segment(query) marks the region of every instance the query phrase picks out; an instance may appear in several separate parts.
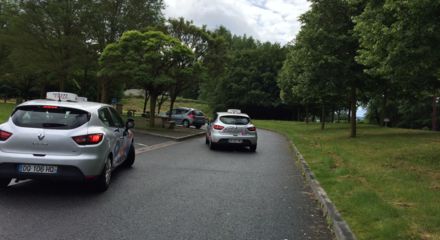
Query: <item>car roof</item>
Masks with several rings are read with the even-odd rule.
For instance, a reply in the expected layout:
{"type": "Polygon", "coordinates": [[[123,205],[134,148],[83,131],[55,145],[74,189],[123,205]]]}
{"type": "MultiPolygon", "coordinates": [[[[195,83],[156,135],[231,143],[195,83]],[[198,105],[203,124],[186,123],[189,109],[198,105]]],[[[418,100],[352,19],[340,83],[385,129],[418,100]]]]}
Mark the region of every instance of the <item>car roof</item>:
{"type": "Polygon", "coordinates": [[[112,106],[107,104],[101,103],[84,101],[78,102],[61,101],[51,100],[44,100],[38,99],[40,100],[32,100],[22,103],[16,107],[27,106],[44,105],[48,105],[62,107],[74,108],[87,111],[91,111],[96,110],[102,107],[110,107],[112,106]]]}
{"type": "Polygon", "coordinates": [[[238,116],[250,118],[247,114],[243,113],[237,113],[221,112],[217,112],[217,114],[219,117],[224,116],[238,116]]]}

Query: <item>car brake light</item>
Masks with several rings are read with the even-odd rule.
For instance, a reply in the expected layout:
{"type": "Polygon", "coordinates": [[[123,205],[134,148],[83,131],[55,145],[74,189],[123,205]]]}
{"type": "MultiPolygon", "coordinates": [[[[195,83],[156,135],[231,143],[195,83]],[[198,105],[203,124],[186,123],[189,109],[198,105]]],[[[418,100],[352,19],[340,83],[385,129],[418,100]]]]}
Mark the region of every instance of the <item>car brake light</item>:
{"type": "Polygon", "coordinates": [[[222,130],[225,128],[223,126],[219,125],[214,125],[213,128],[217,130],[222,130]]]}
{"type": "Polygon", "coordinates": [[[250,130],[248,131],[256,131],[256,127],[250,127],[246,129],[250,130]]]}
{"type": "Polygon", "coordinates": [[[58,109],[58,107],[56,106],[52,106],[46,105],[41,107],[44,109],[58,109]]]}
{"type": "Polygon", "coordinates": [[[12,133],[5,131],[0,130],[0,141],[6,141],[11,135],[12,137],[12,133]]]}
{"type": "Polygon", "coordinates": [[[97,144],[102,141],[103,137],[103,134],[99,133],[100,134],[94,134],[84,135],[72,137],[72,138],[77,144],[82,145],[90,145],[97,144]]]}
{"type": "Polygon", "coordinates": [[[194,119],[194,114],[192,113],[191,112],[188,116],[189,118],[194,119]]]}

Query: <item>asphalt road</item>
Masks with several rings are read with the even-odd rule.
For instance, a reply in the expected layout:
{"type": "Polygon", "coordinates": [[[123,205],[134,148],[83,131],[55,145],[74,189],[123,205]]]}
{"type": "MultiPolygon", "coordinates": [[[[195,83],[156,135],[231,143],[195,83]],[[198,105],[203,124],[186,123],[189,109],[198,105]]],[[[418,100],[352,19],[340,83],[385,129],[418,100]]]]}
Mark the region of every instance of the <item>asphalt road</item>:
{"type": "Polygon", "coordinates": [[[0,239],[166,239],[273,239],[277,240],[292,239],[332,239],[321,212],[313,198],[311,191],[304,182],[290,152],[287,142],[281,136],[265,131],[261,131],[257,153],[251,153],[247,151],[226,149],[212,152],[204,143],[204,138],[193,139],[139,154],[132,169],[122,169],[116,172],[109,190],[102,194],[95,194],[86,187],[79,185],[32,181],[15,184],[4,191],[0,192],[0,239]]]}

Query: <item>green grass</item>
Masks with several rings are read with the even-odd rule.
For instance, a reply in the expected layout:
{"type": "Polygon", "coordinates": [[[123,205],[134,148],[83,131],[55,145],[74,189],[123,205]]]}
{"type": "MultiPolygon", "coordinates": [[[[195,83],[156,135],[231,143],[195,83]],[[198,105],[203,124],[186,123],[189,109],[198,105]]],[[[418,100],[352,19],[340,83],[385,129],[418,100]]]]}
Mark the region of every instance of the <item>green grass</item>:
{"type": "Polygon", "coordinates": [[[349,126],[345,124],[329,124],[326,130],[321,131],[318,124],[306,124],[297,122],[277,121],[258,121],[254,122],[259,127],[273,130],[284,134],[292,140],[303,155],[327,193],[359,239],[440,239],[440,133],[425,131],[402,129],[381,128],[376,126],[359,124],[358,135],[357,139],[349,139],[349,126]]]}
{"type": "Polygon", "coordinates": [[[12,112],[12,111],[15,106],[15,104],[9,103],[0,103],[0,124],[3,123],[7,121],[9,117],[12,112]]]}

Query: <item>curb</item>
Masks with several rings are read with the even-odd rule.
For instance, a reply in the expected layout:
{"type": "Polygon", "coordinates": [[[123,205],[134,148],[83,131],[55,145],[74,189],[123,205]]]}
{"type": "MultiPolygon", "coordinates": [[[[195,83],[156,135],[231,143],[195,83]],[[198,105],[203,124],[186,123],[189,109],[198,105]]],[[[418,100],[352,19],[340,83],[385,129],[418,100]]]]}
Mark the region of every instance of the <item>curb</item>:
{"type": "Polygon", "coordinates": [[[137,132],[143,134],[149,135],[166,138],[178,142],[186,140],[191,138],[198,137],[206,134],[205,133],[205,132],[196,133],[187,135],[186,136],[178,137],[174,137],[167,135],[165,135],[157,133],[153,133],[143,130],[135,130],[135,134],[137,132]]]}
{"type": "Polygon", "coordinates": [[[312,171],[304,158],[297,148],[295,144],[285,134],[274,131],[270,129],[264,128],[259,128],[262,129],[279,134],[285,138],[289,142],[291,147],[295,154],[300,165],[303,175],[310,186],[320,205],[321,209],[322,209],[330,227],[331,227],[334,233],[337,240],[358,240],[354,234],[347,223],[345,222],[333,203],[332,202],[325,191],[321,186],[319,182],[312,171]]]}
{"type": "Polygon", "coordinates": [[[301,164],[301,168],[304,176],[309,183],[322,208],[327,219],[332,228],[337,240],[355,240],[357,239],[347,223],[345,222],[333,203],[332,202],[325,191],[321,186],[319,182],[315,177],[309,166],[302,155],[298,150],[293,142],[289,140],[290,143],[296,155],[298,160],[301,164]]]}

